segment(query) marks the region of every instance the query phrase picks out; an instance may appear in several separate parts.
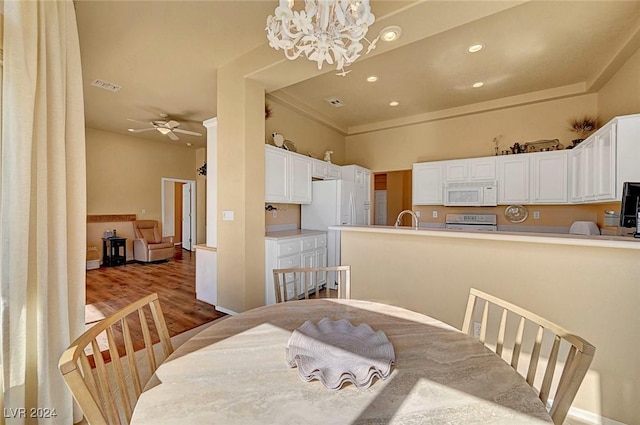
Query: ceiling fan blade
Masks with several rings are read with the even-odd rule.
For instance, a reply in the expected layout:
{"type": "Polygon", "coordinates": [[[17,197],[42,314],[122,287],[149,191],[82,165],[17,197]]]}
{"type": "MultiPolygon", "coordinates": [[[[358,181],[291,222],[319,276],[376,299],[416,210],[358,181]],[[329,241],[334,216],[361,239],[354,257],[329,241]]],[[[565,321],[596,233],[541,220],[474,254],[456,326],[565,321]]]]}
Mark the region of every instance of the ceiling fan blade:
{"type": "Polygon", "coordinates": [[[180,123],[174,120],[170,120],[164,125],[167,127],[173,129],[179,126],[180,124],[180,123]]]}
{"type": "Polygon", "coordinates": [[[170,139],[176,141],[180,139],[172,132],[168,132],[170,133],[167,133],[167,135],[170,139]]]}
{"type": "Polygon", "coordinates": [[[156,128],[146,128],[142,129],[130,129],[129,132],[134,133],[138,133],[150,131],[156,130],[156,128]]]}
{"type": "Polygon", "coordinates": [[[197,132],[185,130],[175,128],[174,127],[173,132],[181,133],[189,135],[198,136],[202,136],[202,134],[197,132]]]}
{"type": "Polygon", "coordinates": [[[127,118],[127,120],[132,122],[141,123],[146,125],[153,124],[147,121],[143,121],[132,119],[127,118]]]}

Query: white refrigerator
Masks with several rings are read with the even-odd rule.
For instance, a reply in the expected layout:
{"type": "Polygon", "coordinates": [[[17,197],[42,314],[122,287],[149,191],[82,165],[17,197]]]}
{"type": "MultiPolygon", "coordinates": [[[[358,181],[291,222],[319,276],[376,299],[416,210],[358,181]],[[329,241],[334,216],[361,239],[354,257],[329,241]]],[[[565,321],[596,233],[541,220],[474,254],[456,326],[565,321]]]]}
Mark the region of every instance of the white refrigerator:
{"type": "Polygon", "coordinates": [[[340,232],[328,230],[328,226],[343,225],[368,225],[369,207],[365,202],[366,196],[363,188],[358,187],[355,182],[341,180],[312,181],[312,204],[302,205],[301,216],[301,228],[303,229],[327,231],[327,266],[340,265],[340,232]]]}

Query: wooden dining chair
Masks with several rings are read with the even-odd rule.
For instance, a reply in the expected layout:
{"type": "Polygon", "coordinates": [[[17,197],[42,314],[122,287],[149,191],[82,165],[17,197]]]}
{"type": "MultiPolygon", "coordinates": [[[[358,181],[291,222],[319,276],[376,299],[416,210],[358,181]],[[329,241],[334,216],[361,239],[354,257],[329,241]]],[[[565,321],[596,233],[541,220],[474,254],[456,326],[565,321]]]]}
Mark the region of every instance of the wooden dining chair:
{"type": "Polygon", "coordinates": [[[550,408],[550,414],[554,424],[559,425],[563,423],[570,407],[595,354],[595,347],[582,338],[539,316],[515,305],[471,287],[462,328],[462,332],[467,334],[479,332],[479,341],[494,351],[503,359],[511,347],[510,365],[517,371],[521,354],[530,359],[526,373],[526,382],[538,392],[540,400],[548,407],[552,387],[556,387],[550,408]],[[541,359],[548,362],[543,374],[536,379],[538,364],[541,359]],[[531,350],[523,349],[525,341],[531,342],[531,350]],[[567,352],[564,362],[558,360],[563,352],[567,352]],[[563,369],[553,382],[557,367],[563,369]],[[472,319],[482,317],[478,323],[472,319]],[[499,323],[496,316],[500,316],[499,323]],[[527,326],[529,331],[524,331],[527,326]]]}
{"type": "Polygon", "coordinates": [[[297,268],[273,269],[274,287],[276,298],[276,303],[300,299],[315,298],[351,298],[350,278],[351,274],[350,266],[346,265],[339,266],[318,267],[306,268],[297,268]],[[335,289],[331,288],[333,282],[336,286],[337,285],[335,289]]]}
{"type": "Polygon", "coordinates": [[[155,371],[160,363],[153,346],[156,339],[160,341],[165,358],[173,352],[173,348],[157,294],[153,293],[131,304],[97,323],[76,339],[62,355],[59,362],[59,367],[64,379],[81,409],[89,425],[114,425],[129,424],[133,409],[147,381],[155,371]],[[141,342],[146,355],[141,352],[135,353],[134,342],[141,342]],[[99,342],[106,342],[108,351],[102,353],[99,342]],[[144,367],[145,359],[148,364],[144,367]],[[151,314],[145,313],[150,310],[151,314]]]}

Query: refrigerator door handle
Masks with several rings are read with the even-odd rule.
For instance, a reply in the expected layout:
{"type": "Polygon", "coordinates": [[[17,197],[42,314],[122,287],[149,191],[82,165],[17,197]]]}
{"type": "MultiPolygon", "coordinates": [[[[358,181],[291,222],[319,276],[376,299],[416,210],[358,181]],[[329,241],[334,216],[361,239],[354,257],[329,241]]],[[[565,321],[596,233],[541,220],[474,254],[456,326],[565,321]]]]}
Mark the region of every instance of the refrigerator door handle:
{"type": "Polygon", "coordinates": [[[349,225],[353,225],[357,224],[356,221],[356,211],[354,197],[353,193],[351,193],[349,197],[350,209],[350,216],[351,214],[350,221],[349,225]]]}

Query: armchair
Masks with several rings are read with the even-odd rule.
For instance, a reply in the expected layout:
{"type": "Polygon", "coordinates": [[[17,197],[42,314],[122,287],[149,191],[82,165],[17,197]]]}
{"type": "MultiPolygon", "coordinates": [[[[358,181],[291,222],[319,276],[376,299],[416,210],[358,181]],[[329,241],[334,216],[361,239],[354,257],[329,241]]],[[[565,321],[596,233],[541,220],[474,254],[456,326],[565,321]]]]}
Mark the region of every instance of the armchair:
{"type": "Polygon", "coordinates": [[[133,223],[135,237],[133,244],[134,259],[137,261],[148,262],[167,260],[174,257],[174,251],[173,236],[162,237],[156,220],[138,220],[133,223]]]}

